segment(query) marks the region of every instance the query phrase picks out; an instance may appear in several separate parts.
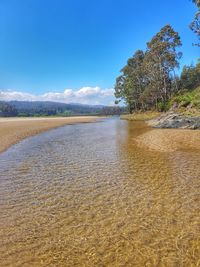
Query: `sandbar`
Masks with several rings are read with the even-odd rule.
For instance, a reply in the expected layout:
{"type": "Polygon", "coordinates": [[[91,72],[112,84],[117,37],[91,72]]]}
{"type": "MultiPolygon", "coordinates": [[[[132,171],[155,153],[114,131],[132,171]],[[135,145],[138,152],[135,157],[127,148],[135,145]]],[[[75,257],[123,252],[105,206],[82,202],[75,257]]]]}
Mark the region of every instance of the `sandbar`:
{"type": "Polygon", "coordinates": [[[6,150],[11,146],[26,138],[54,128],[60,127],[69,124],[84,123],[95,122],[98,118],[99,117],[91,116],[80,116],[78,117],[65,117],[41,118],[43,117],[35,118],[0,118],[0,152],[2,152],[6,150]]]}
{"type": "Polygon", "coordinates": [[[182,129],[152,129],[142,134],[135,139],[135,140],[138,145],[151,150],[162,152],[172,152],[182,150],[200,150],[200,131],[198,130],[182,129]]]}

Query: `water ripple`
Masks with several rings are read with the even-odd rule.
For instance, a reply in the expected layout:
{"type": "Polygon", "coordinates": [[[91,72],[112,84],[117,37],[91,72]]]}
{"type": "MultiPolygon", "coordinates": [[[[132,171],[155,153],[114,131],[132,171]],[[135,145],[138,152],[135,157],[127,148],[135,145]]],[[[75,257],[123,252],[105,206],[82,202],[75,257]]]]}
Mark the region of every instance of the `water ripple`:
{"type": "Polygon", "coordinates": [[[165,153],[146,151],[135,144],[133,137],[149,130],[144,125],[113,119],[108,119],[103,122],[62,127],[25,140],[11,148],[0,156],[0,266],[121,266],[199,266],[200,262],[200,194],[200,167],[200,154],[196,151],[165,153]]]}

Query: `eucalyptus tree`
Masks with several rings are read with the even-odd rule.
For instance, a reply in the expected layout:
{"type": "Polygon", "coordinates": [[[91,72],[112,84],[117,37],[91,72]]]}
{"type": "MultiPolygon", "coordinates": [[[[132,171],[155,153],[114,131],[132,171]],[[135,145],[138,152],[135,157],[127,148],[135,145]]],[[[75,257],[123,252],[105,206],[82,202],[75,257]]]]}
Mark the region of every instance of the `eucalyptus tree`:
{"type": "Polygon", "coordinates": [[[143,107],[143,103],[140,101],[140,97],[143,91],[144,91],[145,83],[144,75],[143,62],[145,57],[145,53],[141,50],[139,50],[134,53],[133,57],[132,57],[128,59],[127,64],[121,71],[122,75],[120,76],[116,79],[115,92],[115,97],[120,100],[119,101],[123,100],[128,104],[130,112],[131,113],[135,110],[141,109],[143,107]]]}
{"type": "MultiPolygon", "coordinates": [[[[190,27],[195,34],[197,34],[197,36],[200,42],[200,0],[193,0],[193,1],[196,5],[198,9],[197,13],[196,13],[194,18],[191,24],[190,23],[190,27]]],[[[197,43],[199,44],[195,44],[198,46],[200,46],[200,43],[197,43]]]]}
{"type": "Polygon", "coordinates": [[[129,111],[131,114],[133,110],[133,101],[131,97],[131,91],[129,86],[128,85],[128,77],[125,77],[123,74],[118,77],[117,76],[115,87],[115,92],[114,94],[117,100],[116,99],[115,104],[117,104],[123,101],[128,105],[129,111]]]}
{"type": "Polygon", "coordinates": [[[199,9],[200,7],[200,0],[191,0],[194,1],[192,2],[196,4],[199,9]]]}
{"type": "Polygon", "coordinates": [[[152,100],[155,105],[160,101],[165,104],[170,97],[172,93],[172,77],[175,76],[175,68],[179,67],[179,60],[183,54],[179,52],[178,53],[177,48],[181,46],[181,40],[179,35],[170,25],[166,25],[153,37],[151,41],[147,43],[147,50],[144,62],[148,84],[144,93],[147,97],[149,92],[152,100]]]}
{"type": "Polygon", "coordinates": [[[147,43],[147,50],[144,52],[141,50],[136,51],[132,57],[128,59],[127,64],[121,71],[121,75],[116,79],[115,90],[115,96],[118,100],[117,102],[123,100],[128,104],[131,114],[134,110],[143,109],[150,109],[154,107],[158,108],[160,101],[164,106],[172,94],[172,92],[177,80],[175,74],[175,68],[179,67],[179,60],[182,54],[176,50],[181,44],[180,36],[170,25],[166,25],[153,37],[151,41],[147,43]]]}

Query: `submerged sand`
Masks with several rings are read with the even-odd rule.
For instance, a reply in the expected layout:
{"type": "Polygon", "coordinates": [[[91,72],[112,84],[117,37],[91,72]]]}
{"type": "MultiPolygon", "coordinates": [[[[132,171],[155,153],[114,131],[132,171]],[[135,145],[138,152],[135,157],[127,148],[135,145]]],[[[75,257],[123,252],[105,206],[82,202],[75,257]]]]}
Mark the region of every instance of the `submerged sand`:
{"type": "Polygon", "coordinates": [[[200,131],[198,130],[174,129],[152,129],[137,137],[135,140],[138,145],[151,150],[162,152],[171,152],[181,150],[200,150],[200,131]]]}
{"type": "Polygon", "coordinates": [[[35,135],[44,131],[46,131],[53,128],[60,127],[69,124],[81,123],[94,122],[99,117],[80,116],[82,117],[72,117],[50,118],[0,118],[0,152],[2,152],[9,148],[11,145],[15,144],[25,138],[31,136],[35,135]]]}

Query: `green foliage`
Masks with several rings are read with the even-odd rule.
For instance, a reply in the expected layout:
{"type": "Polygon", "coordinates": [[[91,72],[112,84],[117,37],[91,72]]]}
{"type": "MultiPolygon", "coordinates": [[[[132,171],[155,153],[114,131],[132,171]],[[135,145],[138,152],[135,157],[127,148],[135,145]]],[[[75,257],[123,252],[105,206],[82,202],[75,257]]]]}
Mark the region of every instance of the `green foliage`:
{"type": "Polygon", "coordinates": [[[108,116],[115,115],[119,115],[128,113],[127,109],[125,107],[113,106],[106,106],[108,107],[103,107],[100,113],[100,115],[104,115],[108,116]]]}
{"type": "Polygon", "coordinates": [[[200,5],[200,0],[192,0],[196,5],[198,9],[197,13],[196,13],[192,22],[190,25],[191,30],[197,35],[199,42],[199,43],[195,44],[198,46],[200,46],[200,5]]]}
{"type": "Polygon", "coordinates": [[[195,66],[184,66],[181,75],[180,80],[180,84],[181,88],[191,90],[197,88],[199,85],[200,87],[200,62],[195,66]]]}
{"type": "Polygon", "coordinates": [[[173,97],[171,101],[170,100],[170,105],[172,106],[176,103],[179,108],[182,107],[187,107],[189,106],[195,108],[200,108],[200,87],[199,87],[196,89],[191,91],[181,90],[177,96],[173,97]]]}
{"type": "Polygon", "coordinates": [[[139,99],[142,92],[143,92],[144,88],[144,81],[143,76],[144,78],[143,62],[145,55],[143,51],[141,50],[137,50],[139,51],[136,51],[132,58],[128,58],[127,64],[121,71],[122,73],[123,74],[116,79],[115,94],[116,98],[123,99],[128,105],[131,113],[134,109],[140,109],[142,104],[139,99]]]}
{"type": "Polygon", "coordinates": [[[164,103],[163,102],[159,102],[157,106],[157,110],[160,112],[165,112],[169,110],[170,106],[169,100],[168,102],[164,103]]]}
{"type": "Polygon", "coordinates": [[[69,104],[53,102],[45,101],[12,101],[8,103],[13,106],[16,110],[17,109],[18,113],[22,114],[26,116],[61,116],[78,115],[91,114],[95,114],[99,113],[102,108],[101,106],[95,106],[76,104],[69,104]]]}
{"type": "Polygon", "coordinates": [[[154,108],[159,109],[158,103],[163,103],[163,107],[165,106],[169,99],[177,89],[174,71],[175,68],[179,66],[179,60],[182,54],[177,51],[177,47],[181,46],[181,42],[179,34],[169,25],[166,25],[153,37],[151,41],[147,43],[147,48],[145,52],[141,50],[136,51],[134,55],[127,61],[127,65],[121,70],[121,75],[116,80],[115,91],[115,95],[117,99],[125,101],[129,108],[130,113],[136,110],[146,110],[154,108]]]}

